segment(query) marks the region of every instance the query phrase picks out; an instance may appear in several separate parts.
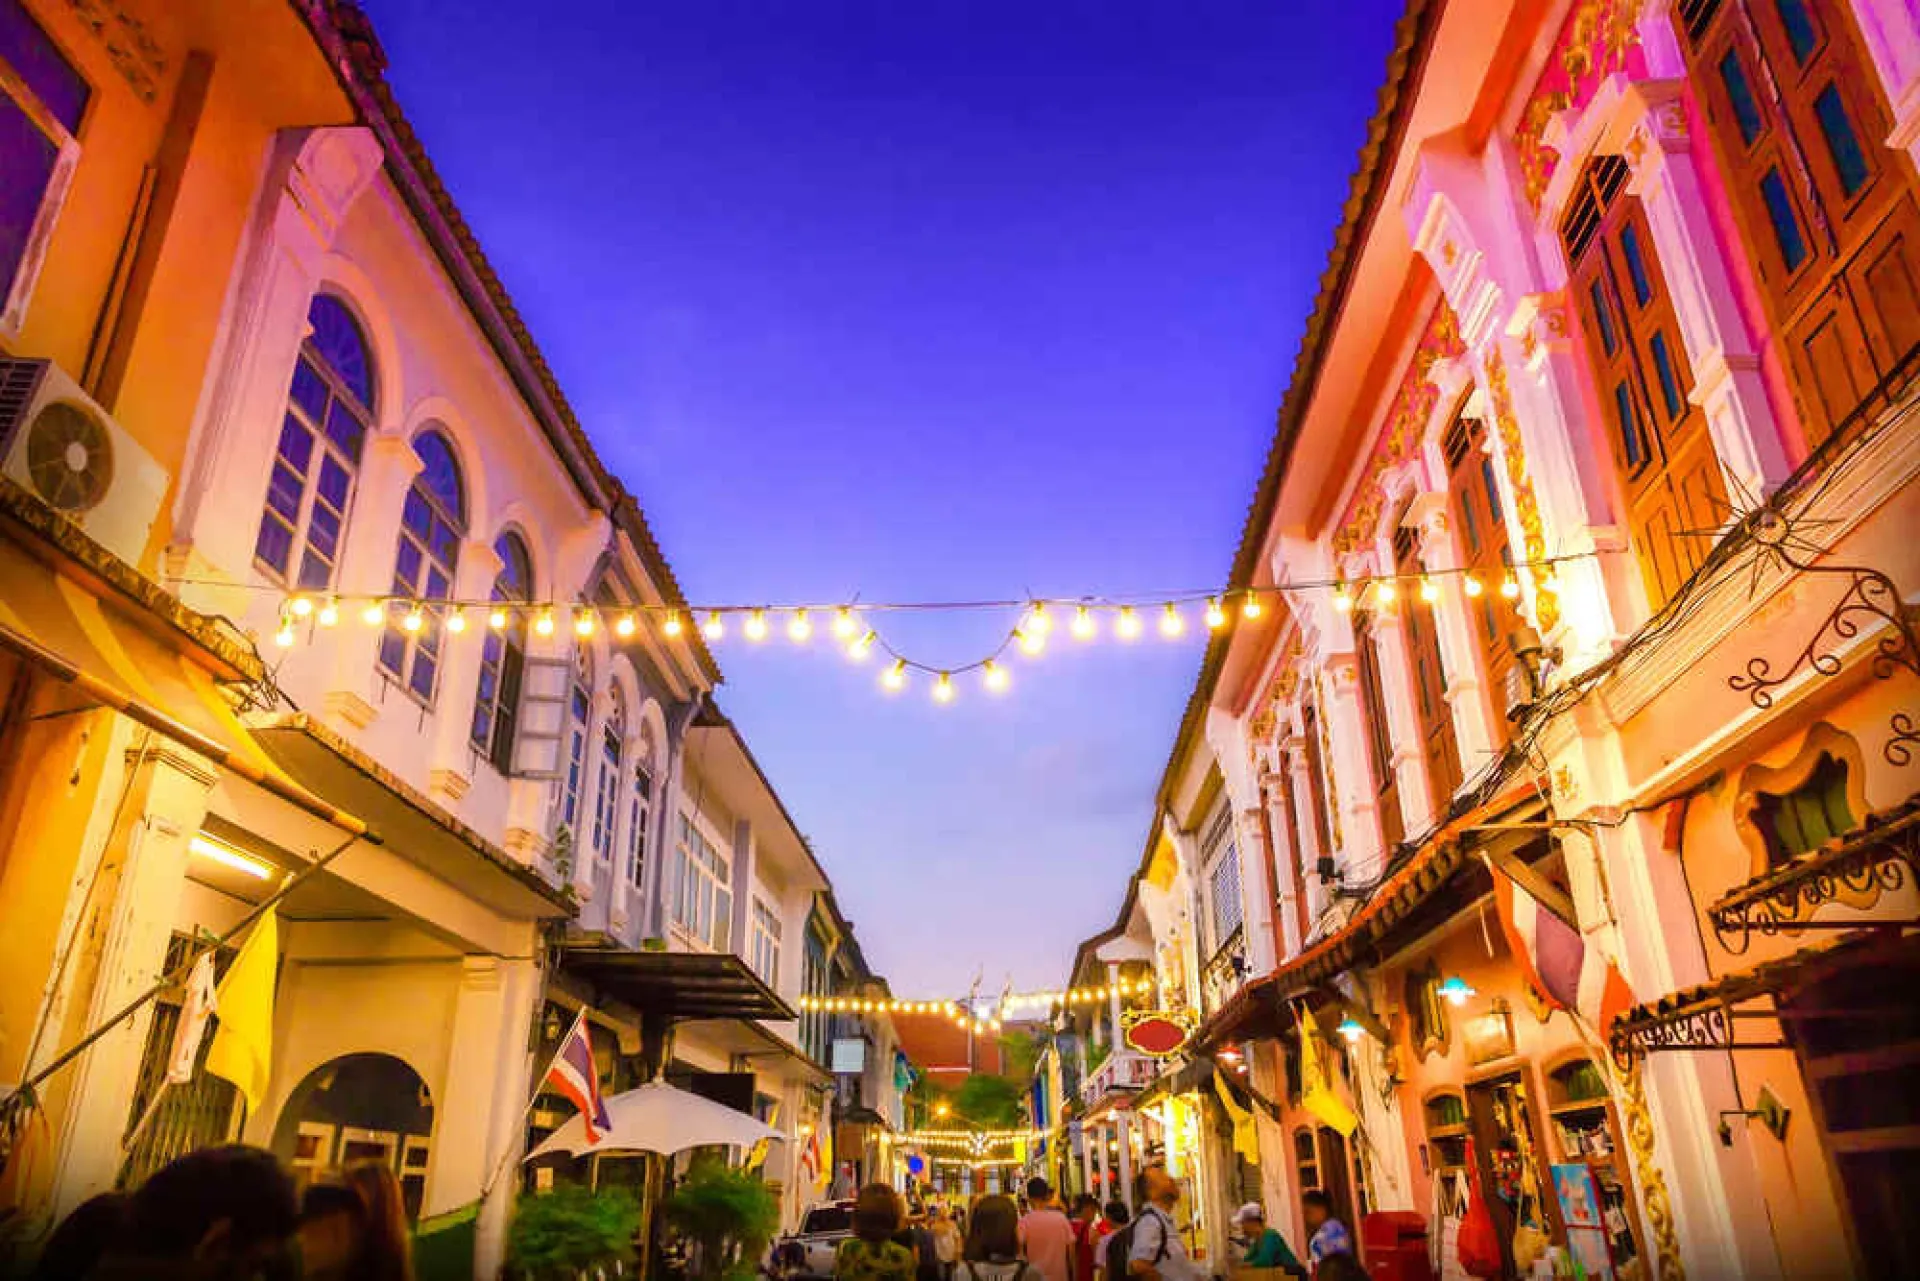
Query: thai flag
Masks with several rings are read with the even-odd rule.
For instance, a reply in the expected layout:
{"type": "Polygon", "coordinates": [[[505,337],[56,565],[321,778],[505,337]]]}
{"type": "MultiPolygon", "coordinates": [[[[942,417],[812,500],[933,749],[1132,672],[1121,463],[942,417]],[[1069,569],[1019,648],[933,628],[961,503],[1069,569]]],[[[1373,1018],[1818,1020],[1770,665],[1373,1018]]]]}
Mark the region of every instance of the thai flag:
{"type": "Polygon", "coordinates": [[[601,1094],[593,1057],[586,1014],[583,1008],[560,1044],[542,1080],[542,1085],[551,1087],[571,1102],[580,1113],[589,1143],[597,1143],[611,1128],[611,1121],[601,1094]]]}
{"type": "Polygon", "coordinates": [[[1538,990],[1552,1002],[1576,1015],[1603,1039],[1615,1018],[1633,1006],[1633,995],[1622,974],[1598,946],[1589,942],[1577,926],[1550,909],[1489,862],[1501,924],[1512,951],[1538,990]]]}

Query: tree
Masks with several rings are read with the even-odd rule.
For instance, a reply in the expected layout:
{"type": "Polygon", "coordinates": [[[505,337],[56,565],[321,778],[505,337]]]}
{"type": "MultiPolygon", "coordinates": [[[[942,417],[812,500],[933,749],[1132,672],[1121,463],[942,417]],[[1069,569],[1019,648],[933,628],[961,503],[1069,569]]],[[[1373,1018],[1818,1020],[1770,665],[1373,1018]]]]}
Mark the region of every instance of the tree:
{"type": "Polygon", "coordinates": [[[953,1093],[951,1104],[955,1117],[969,1127],[976,1129],[1010,1129],[1018,1127],[1022,1118],[1021,1107],[1024,1091],[1022,1086],[1004,1077],[976,1073],[967,1077],[953,1093]]]}

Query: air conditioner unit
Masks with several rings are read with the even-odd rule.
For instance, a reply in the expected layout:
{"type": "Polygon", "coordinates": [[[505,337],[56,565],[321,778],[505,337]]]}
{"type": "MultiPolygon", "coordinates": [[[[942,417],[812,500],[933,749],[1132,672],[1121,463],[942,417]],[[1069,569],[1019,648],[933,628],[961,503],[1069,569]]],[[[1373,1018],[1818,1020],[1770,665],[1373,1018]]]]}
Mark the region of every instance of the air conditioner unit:
{"type": "Polygon", "coordinates": [[[167,472],[60,368],[49,360],[0,359],[0,470],[123,562],[138,566],[168,484],[167,472]]]}

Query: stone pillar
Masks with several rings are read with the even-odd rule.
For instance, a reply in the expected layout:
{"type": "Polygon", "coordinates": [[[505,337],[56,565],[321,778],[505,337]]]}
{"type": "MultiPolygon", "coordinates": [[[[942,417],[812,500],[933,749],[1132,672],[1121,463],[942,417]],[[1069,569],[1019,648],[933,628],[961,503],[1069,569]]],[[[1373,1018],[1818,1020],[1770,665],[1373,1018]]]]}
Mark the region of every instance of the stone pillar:
{"type": "Polygon", "coordinates": [[[1296,735],[1288,740],[1286,750],[1287,776],[1284,784],[1292,789],[1296,819],[1295,827],[1300,844],[1298,859],[1303,885],[1309,931],[1328,906],[1326,888],[1318,873],[1318,860],[1324,856],[1331,856],[1332,851],[1320,848],[1315,798],[1305,739],[1296,735]]]}
{"type": "MultiPolygon", "coordinates": [[[[179,915],[191,837],[200,829],[217,773],[207,761],[151,736],[141,736],[127,753],[129,821],[108,833],[92,901],[92,913],[75,933],[67,989],[59,998],[72,1014],[62,1035],[43,1041],[40,1063],[101,1024],[160,979],[173,932],[184,924],[179,915]]],[[[101,1037],[48,1086],[64,1086],[67,1100],[55,1155],[54,1214],[60,1218],[86,1199],[114,1188],[122,1157],[122,1140],[133,1121],[130,1108],[154,1011],[150,1002],[101,1037]]]]}
{"type": "Polygon", "coordinates": [[[525,1145],[525,1109],[532,1092],[532,1025],[540,1010],[544,984],[542,975],[532,960],[499,960],[496,971],[500,1010],[493,1091],[484,1111],[474,1115],[486,1117],[488,1160],[503,1162],[500,1173],[489,1168],[484,1178],[490,1180],[476,1226],[475,1277],[493,1277],[504,1264],[507,1230],[518,1185],[518,1169],[525,1145]]]}
{"type": "Polygon", "coordinates": [[[1784,480],[1791,469],[1765,388],[1759,360],[1737,306],[1733,285],[1709,213],[1696,163],[1691,153],[1682,80],[1638,82],[1626,92],[1609,133],[1618,136],[1633,173],[1628,187],[1642,202],[1695,380],[1690,399],[1702,407],[1735,512],[1759,500],[1784,480]]]}
{"type": "Polygon", "coordinates": [[[1301,914],[1306,910],[1300,892],[1309,867],[1301,861],[1301,852],[1293,843],[1294,834],[1287,821],[1287,798],[1284,790],[1293,787],[1290,744],[1278,754],[1279,770],[1262,775],[1261,791],[1266,814],[1266,829],[1272,840],[1270,864],[1274,878],[1278,937],[1273,940],[1275,952],[1272,968],[1280,962],[1297,954],[1302,947],[1301,914]]]}
{"type": "Polygon", "coordinates": [[[1368,754],[1356,654],[1350,651],[1327,654],[1322,663],[1320,713],[1328,739],[1326,787],[1333,812],[1333,840],[1337,857],[1345,856],[1342,880],[1363,886],[1378,878],[1386,857],[1377,808],[1377,793],[1368,754]]]}

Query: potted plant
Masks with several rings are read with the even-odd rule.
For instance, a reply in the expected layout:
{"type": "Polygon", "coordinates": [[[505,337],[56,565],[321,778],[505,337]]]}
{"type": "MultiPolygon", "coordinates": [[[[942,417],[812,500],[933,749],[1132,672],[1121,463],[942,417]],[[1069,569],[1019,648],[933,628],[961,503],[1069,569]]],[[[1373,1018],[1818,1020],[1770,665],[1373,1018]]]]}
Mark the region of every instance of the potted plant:
{"type": "Polygon", "coordinates": [[[779,1203],[770,1189],[757,1175],[731,1167],[718,1157],[699,1160],[662,1206],[665,1219],[694,1248],[688,1274],[700,1281],[736,1281],[754,1276],[760,1259],[779,1227],[779,1203]]]}
{"type": "Polygon", "coordinates": [[[595,1191],[578,1184],[562,1184],[547,1192],[523,1195],[517,1203],[508,1241],[508,1274],[531,1281],[571,1281],[590,1269],[623,1271],[635,1258],[634,1239],[640,1223],[640,1207],[630,1192],[618,1188],[595,1191]]]}

